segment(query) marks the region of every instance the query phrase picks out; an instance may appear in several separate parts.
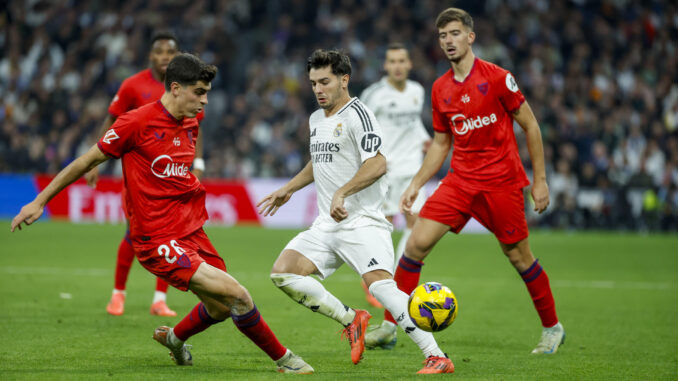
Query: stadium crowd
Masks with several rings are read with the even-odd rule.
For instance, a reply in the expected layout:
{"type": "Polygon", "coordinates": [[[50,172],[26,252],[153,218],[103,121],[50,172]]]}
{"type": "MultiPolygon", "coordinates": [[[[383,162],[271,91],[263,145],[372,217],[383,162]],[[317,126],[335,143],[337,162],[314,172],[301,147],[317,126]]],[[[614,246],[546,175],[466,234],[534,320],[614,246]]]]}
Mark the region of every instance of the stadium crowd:
{"type": "MultiPolygon", "coordinates": [[[[305,69],[306,58],[316,48],[342,47],[352,57],[354,68],[350,91],[354,96],[382,76],[383,51],[389,42],[400,41],[409,47],[414,68],[411,76],[429,90],[436,78],[450,68],[438,46],[434,18],[441,9],[451,5],[467,9],[475,19],[475,55],[511,70],[539,120],[543,135],[552,203],[546,216],[529,215],[533,223],[560,228],[617,228],[647,230],[678,230],[678,5],[669,1],[608,0],[594,1],[501,0],[440,2],[433,1],[285,0],[279,1],[217,0],[130,1],[10,0],[0,15],[0,173],[55,173],[96,141],[96,133],[106,114],[109,103],[123,79],[147,66],[150,35],[160,29],[172,30],[179,38],[181,50],[193,52],[219,68],[201,129],[205,133],[206,177],[222,178],[286,177],[297,173],[307,161],[308,116],[316,107],[305,69]]],[[[522,132],[516,134],[526,169],[530,164],[522,132]]],[[[430,129],[431,115],[423,115],[430,129]]]]}

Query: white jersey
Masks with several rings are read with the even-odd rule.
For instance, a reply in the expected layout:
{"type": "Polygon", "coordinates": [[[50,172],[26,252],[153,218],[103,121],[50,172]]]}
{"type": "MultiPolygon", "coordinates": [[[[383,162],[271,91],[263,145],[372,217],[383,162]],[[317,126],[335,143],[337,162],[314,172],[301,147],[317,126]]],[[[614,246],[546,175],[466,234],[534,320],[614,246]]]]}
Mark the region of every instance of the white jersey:
{"type": "Polygon", "coordinates": [[[423,143],[431,138],[425,128],[421,117],[425,99],[425,92],[423,87],[415,81],[407,80],[404,90],[400,91],[393,87],[385,77],[364,90],[360,97],[361,101],[371,110],[373,111],[383,130],[384,144],[385,151],[389,153],[388,162],[388,177],[404,177],[413,176],[420,168],[423,162],[423,143]]]}
{"type": "Polygon", "coordinates": [[[375,156],[379,152],[386,156],[382,148],[382,136],[381,129],[373,113],[354,96],[340,111],[327,118],[322,109],[316,111],[309,117],[310,135],[310,151],[317,196],[319,215],[314,222],[312,227],[325,231],[335,231],[341,229],[353,229],[364,226],[382,226],[392,231],[392,226],[381,211],[381,207],[386,189],[382,178],[364,189],[344,199],[344,206],[348,213],[348,218],[338,223],[330,216],[330,203],[335,192],[353,178],[364,161],[375,156]]]}

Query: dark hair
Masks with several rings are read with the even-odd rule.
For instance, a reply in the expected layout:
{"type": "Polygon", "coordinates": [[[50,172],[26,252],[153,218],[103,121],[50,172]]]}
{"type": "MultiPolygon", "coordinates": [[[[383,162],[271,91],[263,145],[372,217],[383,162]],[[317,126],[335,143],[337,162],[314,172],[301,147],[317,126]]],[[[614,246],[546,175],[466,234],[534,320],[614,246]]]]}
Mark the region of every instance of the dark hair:
{"type": "Polygon", "coordinates": [[[151,48],[155,42],[159,40],[170,40],[174,41],[177,46],[179,45],[178,40],[175,34],[170,31],[166,30],[161,30],[163,31],[157,31],[153,34],[150,43],[151,48]]]}
{"type": "Polygon", "coordinates": [[[165,76],[165,89],[169,92],[172,82],[176,82],[183,86],[195,85],[199,80],[209,84],[214,78],[217,72],[216,66],[207,64],[202,61],[197,57],[188,53],[179,53],[172,59],[167,68],[165,76]]]}
{"type": "Polygon", "coordinates": [[[406,46],[403,43],[399,42],[392,42],[387,45],[386,50],[408,50],[406,46]]]}
{"type": "Polygon", "coordinates": [[[352,69],[349,57],[341,51],[335,50],[328,50],[318,49],[313,52],[307,61],[307,72],[310,72],[311,68],[316,69],[331,66],[331,70],[333,74],[338,76],[351,75],[352,69]]]}
{"type": "Polygon", "coordinates": [[[471,16],[465,11],[461,9],[457,8],[447,8],[439,14],[436,20],[436,26],[439,30],[444,27],[449,23],[453,21],[457,21],[462,23],[465,26],[471,31],[473,31],[473,20],[471,16]]]}

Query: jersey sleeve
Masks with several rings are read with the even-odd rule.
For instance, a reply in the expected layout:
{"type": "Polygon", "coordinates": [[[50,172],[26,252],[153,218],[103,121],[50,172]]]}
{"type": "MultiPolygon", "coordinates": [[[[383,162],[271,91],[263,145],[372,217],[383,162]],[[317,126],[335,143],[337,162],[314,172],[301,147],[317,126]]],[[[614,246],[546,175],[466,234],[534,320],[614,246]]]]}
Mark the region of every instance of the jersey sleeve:
{"type": "Polygon", "coordinates": [[[512,113],[520,107],[525,100],[525,99],[517,84],[516,80],[510,72],[504,71],[500,77],[496,79],[496,84],[494,88],[498,89],[498,97],[504,108],[507,112],[512,113]]]}
{"type": "Polygon", "coordinates": [[[439,111],[438,106],[439,99],[438,98],[437,93],[434,88],[432,92],[432,122],[434,131],[442,133],[450,133],[449,124],[446,119],[444,114],[439,111]]]}
{"type": "Polygon", "coordinates": [[[113,158],[120,158],[122,155],[131,150],[135,143],[139,129],[136,122],[134,120],[129,114],[124,114],[118,118],[104,135],[97,143],[98,148],[106,155],[113,158]]]}
{"type": "Polygon", "coordinates": [[[109,114],[117,118],[118,117],[133,108],[133,95],[132,86],[129,79],[123,81],[118,91],[111,102],[108,109],[109,114]]]}
{"type": "Polygon", "coordinates": [[[352,117],[352,121],[349,126],[349,130],[355,141],[360,155],[361,163],[375,156],[381,150],[383,150],[382,143],[383,141],[381,128],[376,118],[372,112],[361,104],[356,104],[352,107],[354,112],[352,117]]]}

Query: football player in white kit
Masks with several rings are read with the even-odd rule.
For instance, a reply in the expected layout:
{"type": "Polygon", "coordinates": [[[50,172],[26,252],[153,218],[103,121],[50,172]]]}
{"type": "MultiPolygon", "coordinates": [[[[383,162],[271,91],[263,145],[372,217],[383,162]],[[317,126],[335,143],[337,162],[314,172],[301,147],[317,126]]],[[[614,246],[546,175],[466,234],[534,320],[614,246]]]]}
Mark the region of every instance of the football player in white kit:
{"type": "MultiPolygon", "coordinates": [[[[383,213],[392,224],[394,216],[400,214],[399,205],[400,198],[423,162],[425,148],[430,144],[431,138],[423,124],[422,115],[425,98],[425,90],[419,83],[408,79],[412,65],[407,48],[402,43],[392,43],[387,46],[384,63],[385,77],[365,89],[359,98],[374,114],[382,128],[384,152],[388,152],[387,163],[387,173],[384,177],[387,189],[383,205],[383,213]]],[[[395,264],[397,264],[404,251],[418,212],[424,204],[426,198],[424,192],[419,193],[412,207],[412,214],[404,214],[406,225],[395,252],[395,264]]],[[[378,307],[373,298],[367,293],[368,303],[378,307]]]]}
{"type": "Polygon", "coordinates": [[[366,311],[349,308],[326,290],[322,284],[310,275],[315,275],[322,280],[329,276],[345,262],[360,275],[371,292],[396,318],[398,324],[421,349],[426,357],[425,366],[417,373],[452,373],[455,367],[438,346],[432,334],[416,328],[408,317],[407,306],[408,296],[397,288],[392,276],[394,263],[393,250],[390,234],[392,227],[381,210],[385,188],[382,177],[386,172],[386,160],[382,152],[382,131],[372,112],[357,99],[349,97],[348,86],[351,73],[351,65],[348,56],[338,51],[317,50],[308,58],[307,69],[314,94],[320,107],[309,119],[311,161],[287,184],[264,198],[258,203],[259,213],[265,216],[274,214],[298,190],[315,181],[316,185],[319,214],[309,230],[300,233],[287,244],[272,267],[271,278],[275,285],[297,302],[342,324],[351,347],[351,357],[354,364],[360,362],[364,349],[365,330],[371,315],[366,311]]]}

